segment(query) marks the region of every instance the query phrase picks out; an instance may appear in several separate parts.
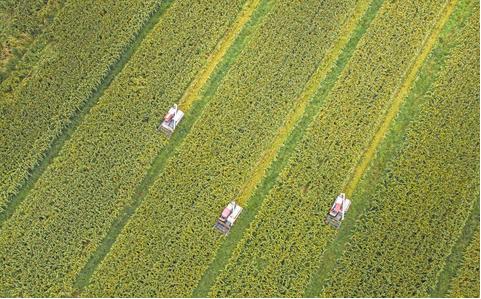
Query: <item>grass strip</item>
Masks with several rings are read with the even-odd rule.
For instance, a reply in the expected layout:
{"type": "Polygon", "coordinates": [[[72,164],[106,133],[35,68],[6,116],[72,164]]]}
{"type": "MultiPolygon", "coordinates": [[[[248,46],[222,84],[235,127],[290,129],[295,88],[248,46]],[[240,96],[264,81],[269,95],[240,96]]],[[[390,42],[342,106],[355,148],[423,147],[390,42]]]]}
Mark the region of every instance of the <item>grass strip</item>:
{"type": "MultiPolygon", "coordinates": [[[[372,156],[372,151],[364,157],[370,156],[370,163],[362,163],[357,167],[365,169],[361,174],[366,182],[374,181],[381,175],[386,163],[399,153],[400,146],[404,141],[404,134],[410,122],[416,118],[421,102],[415,100],[420,96],[426,93],[436,79],[450,52],[449,51],[452,45],[448,43],[449,40],[442,38],[442,42],[438,43],[434,49],[432,49],[430,58],[425,61],[418,73],[412,89],[408,88],[409,92],[404,100],[398,108],[400,110],[391,121],[389,125],[384,124],[380,129],[384,131],[382,140],[377,139],[378,145],[372,156]]],[[[306,296],[313,297],[319,296],[326,281],[335,268],[337,259],[340,257],[343,251],[358,217],[365,209],[368,205],[368,201],[362,201],[356,200],[350,209],[348,218],[343,221],[342,229],[340,229],[334,240],[329,245],[323,254],[321,262],[323,266],[313,277],[310,284],[306,290],[306,296]]],[[[368,189],[372,189],[372,186],[367,183],[359,184],[359,179],[354,182],[357,187],[356,193],[366,193],[368,189]]],[[[457,23],[452,20],[445,25],[441,36],[446,37],[457,23]]],[[[455,14],[460,14],[464,11],[460,9],[455,14]]],[[[351,194],[356,189],[350,189],[351,194]]]]}
{"type": "Polygon", "coordinates": [[[252,0],[247,3],[234,24],[232,25],[230,29],[218,44],[216,48],[209,58],[207,64],[196,78],[191,84],[179,101],[181,109],[188,110],[194,101],[198,98],[202,88],[204,87],[217,66],[224,58],[227,52],[233,45],[239,34],[243,29],[248,21],[251,19],[252,15],[258,6],[261,0],[252,0]]]}
{"type": "MultiPolygon", "coordinates": [[[[193,297],[206,297],[218,274],[225,266],[234,249],[238,243],[246,229],[254,218],[265,197],[274,184],[277,177],[286,164],[296,145],[315,116],[332,86],[352,55],[357,44],[384,0],[375,0],[369,7],[351,34],[349,39],[345,39],[345,34],[332,49],[330,55],[323,62],[306,86],[301,96],[300,104],[288,122],[292,126],[289,130],[281,129],[285,133],[280,135],[280,146],[271,152],[267,170],[260,168],[262,175],[262,180],[249,180],[248,187],[244,187],[239,199],[242,204],[247,204],[242,215],[229,235],[220,246],[214,260],[209,266],[193,293],[193,297]],[[316,93],[322,93],[322,96],[312,96],[316,93]],[[333,61],[334,56],[337,60],[333,61]]],[[[356,23],[356,17],[353,17],[345,30],[347,34],[356,23]]],[[[363,12],[366,7],[360,4],[355,16],[359,17],[359,13],[363,12]]]]}
{"type": "MultiPolygon", "coordinates": [[[[473,76],[473,68],[464,68],[458,63],[475,51],[472,41],[472,31],[466,30],[465,21],[471,10],[466,10],[466,1],[460,1],[441,34],[438,42],[431,55],[422,68],[414,86],[388,136],[355,192],[355,198],[362,203],[362,219],[355,220],[353,214],[344,227],[356,221],[345,247],[338,248],[336,255],[324,259],[332,262],[324,267],[329,271],[333,269],[336,275],[329,278],[328,291],[321,296],[342,296],[423,297],[436,282],[436,271],[443,268],[443,261],[450,253],[445,249],[454,243],[453,236],[460,236],[455,232],[466,223],[454,212],[461,203],[449,200],[454,197],[467,198],[457,193],[456,188],[467,189],[461,184],[472,183],[464,178],[457,182],[451,181],[452,187],[459,196],[454,196],[441,185],[450,179],[440,179],[435,170],[439,169],[441,174],[448,176],[458,168],[465,169],[470,177],[474,170],[462,165],[474,157],[468,150],[458,152],[459,157],[454,158],[456,150],[446,149],[451,156],[443,157],[443,143],[435,140],[452,135],[458,130],[460,142],[469,140],[470,128],[460,122],[445,126],[453,110],[463,115],[464,103],[471,102],[476,90],[473,86],[451,85],[455,93],[451,92],[448,82],[454,82],[465,71],[473,76]],[[396,129],[408,117],[412,119],[401,135],[396,129]],[[465,48],[470,51],[461,55],[459,50],[465,48]],[[451,101],[458,98],[463,98],[459,103],[451,101]],[[390,142],[391,138],[397,138],[399,142],[390,142]],[[407,165],[405,157],[412,160],[407,165]],[[434,163],[434,168],[424,170],[434,163]],[[410,256],[407,263],[403,256],[410,256]],[[386,286],[382,288],[375,288],[381,284],[386,286]],[[336,287],[340,284],[344,285],[342,289],[336,287]],[[456,124],[463,129],[453,128],[456,124]],[[431,131],[426,134],[426,127],[431,131]],[[413,111],[417,116],[411,117],[413,111]],[[421,202],[420,208],[415,206],[421,202]],[[426,228],[425,221],[429,223],[426,228]]],[[[466,113],[466,124],[473,120],[473,114],[466,113]]],[[[476,145],[471,142],[465,145],[472,147],[476,145]]]]}

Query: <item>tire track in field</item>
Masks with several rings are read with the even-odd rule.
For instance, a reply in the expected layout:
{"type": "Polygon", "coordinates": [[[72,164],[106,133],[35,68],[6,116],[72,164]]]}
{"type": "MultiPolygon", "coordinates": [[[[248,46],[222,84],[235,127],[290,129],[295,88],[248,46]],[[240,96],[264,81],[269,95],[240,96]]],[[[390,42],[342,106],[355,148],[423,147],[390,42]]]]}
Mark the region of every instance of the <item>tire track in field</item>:
{"type": "Polygon", "coordinates": [[[201,115],[204,108],[213,96],[228,70],[237,57],[244,46],[248,41],[249,35],[265,12],[261,12],[259,16],[255,14],[258,9],[261,0],[252,0],[246,4],[234,24],[219,42],[211,55],[208,64],[202,68],[186,90],[180,101],[179,107],[187,113],[182,123],[177,129],[168,143],[154,160],[146,175],[135,190],[132,203],[126,206],[112,225],[108,233],[84,267],[79,273],[74,284],[76,291],[73,295],[78,297],[89,283],[94,272],[106,256],[130,218],[141,204],[158,175],[163,172],[167,161],[174,152],[177,147],[181,145],[184,139],[189,133],[191,128],[201,115]]]}
{"type": "Polygon", "coordinates": [[[356,8],[342,29],[340,37],[336,43],[329,49],[324,59],[306,84],[304,89],[297,99],[300,104],[289,116],[285,124],[279,131],[270,148],[265,151],[258,163],[250,179],[243,188],[237,200],[242,205],[248,203],[248,207],[244,211],[242,216],[238,219],[235,227],[219,248],[214,260],[209,266],[193,293],[193,297],[206,297],[218,273],[223,269],[236,245],[242,237],[243,233],[253,219],[264,198],[272,187],[278,175],[283,168],[298,142],[322,105],[323,100],[336,81],[338,76],[344,68],[352,55],[359,41],[382,4],[383,0],[362,1],[356,8]],[[321,96],[317,96],[320,92],[321,96]]]}
{"type": "Polygon", "coordinates": [[[55,137],[50,146],[45,152],[43,156],[35,167],[31,171],[29,177],[25,179],[18,191],[7,202],[5,210],[0,213],[0,229],[5,221],[12,216],[16,209],[26,197],[47,168],[62,149],[64,144],[71,137],[82,122],[84,118],[96,104],[100,98],[109,87],[112,82],[125,66],[145,38],[151,31],[170,6],[173,0],[163,0],[157,9],[137,33],[130,44],[126,46],[118,61],[108,67],[110,70],[102,80],[100,84],[95,91],[83,104],[76,114],[70,119],[70,123],[62,129],[59,135],[55,137]]]}
{"type": "Polygon", "coordinates": [[[464,225],[463,229],[450,254],[447,259],[443,269],[440,273],[436,285],[429,295],[432,298],[448,297],[448,293],[452,283],[453,279],[459,271],[463,261],[465,251],[473,239],[480,222],[480,203],[479,192],[477,192],[477,197],[472,208],[469,217],[464,225]]]}
{"type": "Polygon", "coordinates": [[[263,153],[250,178],[243,187],[241,192],[237,199],[241,205],[245,205],[265,176],[268,168],[276,157],[279,151],[295,128],[297,123],[301,120],[311,99],[317,92],[322,82],[326,77],[329,72],[334,66],[342,51],[350,39],[352,33],[367,9],[369,5],[369,1],[362,1],[356,8],[341,30],[340,37],[336,43],[330,48],[319,66],[311,77],[300,95],[295,101],[298,104],[293,112],[288,117],[284,125],[281,127],[270,148],[263,153]]]}
{"type": "Polygon", "coordinates": [[[251,18],[254,12],[259,5],[261,0],[252,0],[247,2],[231,29],[226,33],[217,45],[214,51],[208,59],[207,65],[201,70],[197,76],[191,83],[180,100],[179,102],[180,107],[185,110],[189,110],[193,103],[199,96],[201,91],[218,65],[235,41],[242,29],[251,18]]]}
{"type": "MultiPolygon", "coordinates": [[[[431,31],[431,32],[426,38],[413,63],[406,74],[400,87],[394,97],[394,100],[387,112],[383,121],[376,132],[363,156],[356,167],[350,179],[346,184],[345,192],[348,197],[352,195],[368,168],[372,163],[376,153],[382,145],[384,138],[389,131],[405,100],[408,97],[417,77],[418,73],[432,51],[447,21],[453,12],[458,0],[451,0],[445,7],[442,12],[440,17],[431,31]]],[[[324,283],[329,276],[331,272],[335,267],[338,257],[342,254],[342,250],[349,237],[349,231],[345,230],[344,234],[336,234],[336,237],[326,249],[320,262],[324,267],[317,272],[313,277],[310,284],[306,289],[306,296],[313,297],[319,295],[324,283]]],[[[363,207],[363,203],[357,203],[354,205],[363,207]]]]}

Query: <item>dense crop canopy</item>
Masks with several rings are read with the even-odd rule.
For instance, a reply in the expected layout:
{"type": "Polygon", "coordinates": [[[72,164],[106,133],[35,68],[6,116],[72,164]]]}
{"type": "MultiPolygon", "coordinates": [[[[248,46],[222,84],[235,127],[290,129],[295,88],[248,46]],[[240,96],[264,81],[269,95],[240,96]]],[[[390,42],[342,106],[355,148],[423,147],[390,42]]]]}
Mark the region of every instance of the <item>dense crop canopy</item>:
{"type": "Polygon", "coordinates": [[[236,61],[187,138],[167,163],[165,169],[136,213],[131,219],[94,276],[87,295],[117,296],[127,294],[131,296],[189,296],[212,260],[220,242],[221,235],[212,228],[220,210],[231,200],[236,198],[262,154],[269,146],[296,105],[296,101],[310,77],[322,60],[329,47],[339,39],[339,32],[358,3],[354,1],[311,1],[302,2],[278,1],[236,61]]]}
{"type": "Polygon", "coordinates": [[[0,297],[299,297],[303,296],[350,297],[479,296],[479,150],[479,48],[479,0],[28,0],[0,0],[0,253],[0,297]],[[325,224],[325,217],[336,196],[344,191],[353,202],[339,231],[325,224]],[[227,237],[212,228],[223,208],[233,199],[244,208],[227,237]],[[169,140],[155,129],[173,103],[186,113],[169,140]]]}
{"type": "Polygon", "coordinates": [[[3,210],[9,198],[17,193],[19,187],[28,176],[30,171],[39,163],[55,137],[59,136],[78,111],[99,86],[103,79],[142,26],[159,4],[160,0],[102,1],[85,0],[87,1],[69,1],[59,13],[48,33],[50,42],[42,51],[34,68],[18,87],[7,94],[3,94],[0,103],[0,134],[2,141],[0,148],[0,210],[3,210]]]}
{"type": "Polygon", "coordinates": [[[323,223],[325,215],[336,195],[341,192],[360,157],[368,145],[401,84],[404,76],[423,44],[444,5],[438,1],[410,1],[394,2],[386,1],[360,42],[353,56],[325,101],[317,118],[312,124],[270,193],[264,200],[262,207],[235,251],[229,263],[219,277],[211,292],[212,296],[254,296],[259,293],[265,296],[302,296],[311,276],[318,269],[323,250],[334,235],[334,230],[323,223]]]}
{"type": "Polygon", "coordinates": [[[449,293],[449,297],[467,297],[476,298],[480,296],[480,268],[479,264],[480,260],[480,231],[478,226],[474,237],[464,253],[462,264],[451,284],[451,289],[449,293]]]}
{"type": "Polygon", "coordinates": [[[479,10],[472,13],[469,25],[459,37],[456,47],[451,54],[446,65],[428,93],[420,100],[424,102],[420,110],[418,119],[409,126],[406,136],[406,142],[399,155],[388,164],[384,174],[375,183],[375,191],[362,195],[370,199],[370,208],[359,220],[348,245],[323,295],[328,296],[350,297],[359,294],[376,297],[426,297],[435,284],[437,278],[454,243],[458,238],[479,192],[479,41],[477,37],[479,25],[479,10]]]}
{"type": "MultiPolygon", "coordinates": [[[[105,235],[125,204],[132,200],[133,191],[145,174],[152,160],[167,141],[155,129],[158,121],[175,99],[179,99],[240,10],[244,1],[225,0],[212,3],[178,0],[171,6],[125,67],[124,71],[114,81],[65,145],[59,155],[47,169],[13,216],[2,225],[0,237],[0,259],[2,263],[0,274],[0,296],[38,296],[70,294],[76,276],[105,235]]],[[[127,12],[127,8],[117,8],[127,12]]]]}

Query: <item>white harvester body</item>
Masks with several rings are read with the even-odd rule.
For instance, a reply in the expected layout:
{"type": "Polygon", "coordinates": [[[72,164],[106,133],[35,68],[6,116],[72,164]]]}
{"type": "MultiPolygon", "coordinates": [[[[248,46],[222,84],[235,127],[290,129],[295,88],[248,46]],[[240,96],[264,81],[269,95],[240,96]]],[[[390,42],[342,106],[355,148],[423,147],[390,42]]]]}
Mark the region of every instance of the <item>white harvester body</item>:
{"type": "Polygon", "coordinates": [[[176,104],[174,104],[169,110],[167,114],[165,115],[163,120],[161,124],[159,125],[158,130],[162,131],[163,132],[168,136],[166,137],[171,137],[171,136],[175,129],[182,119],[184,115],[184,112],[179,109],[178,108],[176,104]]]}
{"type": "Polygon", "coordinates": [[[340,227],[342,220],[344,220],[345,215],[347,212],[351,204],[351,200],[347,199],[344,193],[341,193],[341,194],[337,196],[325,219],[326,224],[329,224],[337,229],[340,227]]]}
{"type": "Polygon", "coordinates": [[[237,205],[235,201],[231,201],[224,209],[221,214],[214,226],[214,228],[218,230],[224,234],[225,235],[227,235],[234,224],[236,220],[242,211],[243,209],[241,206],[237,205]]]}

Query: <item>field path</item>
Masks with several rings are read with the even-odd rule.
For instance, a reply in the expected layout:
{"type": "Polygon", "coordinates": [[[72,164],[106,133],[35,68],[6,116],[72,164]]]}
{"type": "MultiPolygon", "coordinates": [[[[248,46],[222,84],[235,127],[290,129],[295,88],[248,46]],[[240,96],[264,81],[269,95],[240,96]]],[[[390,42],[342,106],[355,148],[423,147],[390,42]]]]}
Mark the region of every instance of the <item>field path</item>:
{"type": "MultiPolygon", "coordinates": [[[[383,121],[379,127],[368,147],[349,180],[346,184],[345,193],[351,197],[353,193],[369,167],[373,162],[377,152],[383,145],[383,141],[392,126],[394,120],[400,111],[402,106],[412,89],[417,77],[418,73],[433,49],[446,23],[453,11],[458,1],[459,0],[451,0],[442,11],[441,16],[426,39],[421,49],[414,62],[408,71],[401,86],[396,94],[393,102],[387,112],[383,121]]],[[[313,278],[306,290],[306,296],[312,297],[319,296],[321,290],[325,281],[335,267],[337,259],[341,254],[345,244],[349,238],[349,231],[344,224],[344,229],[339,232],[336,237],[326,249],[323,255],[321,262],[323,266],[313,278]]],[[[404,116],[402,120],[399,128],[395,128],[393,134],[402,134],[407,122],[414,118],[415,111],[410,111],[414,107],[410,107],[406,112],[409,116],[404,116]]],[[[354,201],[354,207],[362,210],[367,203],[363,202],[359,203],[354,201]]],[[[392,144],[388,144],[387,155],[393,154],[396,150],[388,147],[396,147],[392,144]]],[[[419,88],[423,91],[429,83],[422,82],[419,88]]],[[[398,142],[402,142],[394,137],[389,143],[398,142]]],[[[351,219],[346,225],[354,223],[354,219],[351,219]]],[[[416,106],[414,102],[410,106],[416,106]]],[[[438,58],[443,61],[443,57],[438,58]]],[[[429,77],[427,81],[432,80],[429,77]]],[[[439,67],[437,64],[434,68],[439,67]]],[[[383,160],[387,157],[382,157],[383,160]]],[[[351,213],[356,213],[357,210],[351,213]]]]}
{"type": "Polygon", "coordinates": [[[180,100],[180,108],[186,112],[186,117],[169,142],[157,156],[154,160],[146,175],[135,190],[134,200],[124,208],[121,214],[115,221],[106,236],[77,277],[75,284],[77,291],[74,295],[78,296],[89,283],[94,272],[105,257],[130,218],[141,204],[158,175],[164,170],[166,162],[188,134],[191,128],[201,115],[203,110],[216,91],[226,73],[248,40],[249,33],[267,11],[263,11],[256,15],[255,10],[259,11],[262,5],[260,0],[254,0],[248,2],[232,27],[219,42],[206,65],[192,82],[180,100]]]}
{"type": "Polygon", "coordinates": [[[236,200],[242,205],[248,205],[236,224],[236,226],[220,247],[213,262],[209,266],[193,293],[193,297],[206,297],[217,275],[225,266],[238,241],[242,238],[242,234],[255,216],[257,211],[261,204],[263,199],[270,189],[281,170],[285,165],[297,142],[313,119],[322,104],[322,100],[333,85],[354,51],[358,42],[376,14],[383,1],[375,0],[371,3],[365,0],[359,4],[343,28],[341,36],[336,43],[332,46],[319,66],[306,84],[305,88],[296,100],[299,104],[289,116],[284,125],[279,131],[273,142],[271,147],[264,152],[249,180],[245,184],[236,200]],[[323,95],[320,99],[313,99],[320,91],[323,95]]]}
{"type": "Polygon", "coordinates": [[[62,131],[53,141],[51,145],[46,151],[44,156],[37,165],[31,172],[31,174],[24,182],[17,193],[8,201],[5,210],[0,213],[0,228],[5,221],[14,213],[16,209],[26,197],[52,161],[58,155],[66,141],[71,137],[82,122],[84,118],[95,105],[110,85],[116,76],[121,73],[125,66],[144,39],[151,31],[162,16],[171,5],[172,0],[164,0],[160,5],[158,9],[143,26],[131,43],[124,51],[117,62],[110,66],[110,72],[105,76],[96,90],[85,102],[81,108],[66,127],[62,131]]]}

